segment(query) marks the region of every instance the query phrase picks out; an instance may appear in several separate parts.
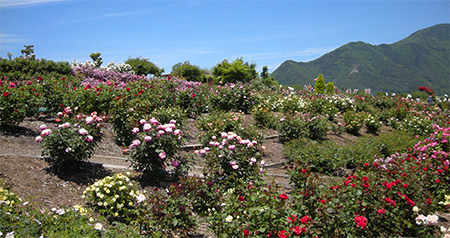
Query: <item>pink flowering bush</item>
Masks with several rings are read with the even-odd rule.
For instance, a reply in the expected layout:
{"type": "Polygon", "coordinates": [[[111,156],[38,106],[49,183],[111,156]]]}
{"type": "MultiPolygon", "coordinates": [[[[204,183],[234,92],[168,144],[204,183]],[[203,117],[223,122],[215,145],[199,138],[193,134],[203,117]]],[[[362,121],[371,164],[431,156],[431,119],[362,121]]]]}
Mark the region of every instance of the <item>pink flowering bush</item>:
{"type": "Polygon", "coordinates": [[[126,150],[129,154],[132,165],[136,170],[144,173],[145,175],[153,178],[162,179],[167,172],[170,165],[175,170],[175,174],[179,174],[185,171],[187,164],[187,159],[185,158],[175,156],[182,144],[182,136],[183,132],[178,128],[179,124],[174,120],[162,125],[157,119],[153,118],[147,120],[143,119],[139,120],[139,126],[132,129],[131,131],[134,136],[132,141],[126,150]]]}
{"type": "Polygon", "coordinates": [[[42,156],[51,166],[57,170],[76,169],[77,166],[80,166],[80,162],[84,161],[90,158],[98,142],[102,139],[103,133],[101,130],[102,125],[106,118],[94,112],[89,115],[77,114],[75,116],[75,108],[73,111],[70,107],[66,107],[64,112],[59,112],[57,122],[54,126],[40,125],[41,134],[34,139],[43,149],[42,156]]]}
{"type": "Polygon", "coordinates": [[[205,164],[204,173],[207,178],[226,187],[231,187],[235,184],[246,182],[251,177],[256,177],[263,172],[262,167],[264,163],[261,159],[262,149],[258,141],[249,139],[244,139],[233,132],[223,132],[216,136],[212,136],[208,146],[194,152],[194,153],[202,155],[205,159],[205,164]]]}

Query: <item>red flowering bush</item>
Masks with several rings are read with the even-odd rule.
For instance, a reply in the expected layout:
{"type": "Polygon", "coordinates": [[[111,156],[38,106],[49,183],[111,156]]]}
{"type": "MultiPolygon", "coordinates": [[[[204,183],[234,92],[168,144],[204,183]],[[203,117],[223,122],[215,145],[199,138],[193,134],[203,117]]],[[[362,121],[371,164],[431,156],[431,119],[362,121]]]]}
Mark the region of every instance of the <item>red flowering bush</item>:
{"type": "Polygon", "coordinates": [[[38,107],[41,102],[40,96],[35,87],[37,86],[35,80],[11,81],[5,79],[1,80],[0,78],[0,125],[7,127],[14,127],[18,125],[25,117],[30,116],[34,116],[38,107]]]}
{"type": "Polygon", "coordinates": [[[422,91],[428,93],[430,95],[434,95],[434,90],[427,86],[425,87],[426,86],[421,86],[417,88],[419,89],[417,90],[422,91]]]}

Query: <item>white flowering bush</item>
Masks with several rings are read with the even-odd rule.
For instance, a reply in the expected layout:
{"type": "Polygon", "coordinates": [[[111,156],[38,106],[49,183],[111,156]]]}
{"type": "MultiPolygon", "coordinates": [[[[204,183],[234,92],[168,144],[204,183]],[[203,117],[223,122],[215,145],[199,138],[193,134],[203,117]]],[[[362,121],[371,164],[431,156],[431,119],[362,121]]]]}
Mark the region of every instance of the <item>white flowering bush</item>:
{"type": "Polygon", "coordinates": [[[148,120],[142,119],[139,122],[139,127],[132,128],[132,134],[135,136],[130,145],[127,151],[129,154],[132,165],[135,169],[142,172],[148,176],[152,176],[157,178],[165,174],[167,167],[170,166],[174,167],[176,172],[182,170],[186,163],[185,159],[175,156],[182,144],[182,130],[178,129],[177,121],[171,120],[166,124],[161,124],[155,117],[148,120]]]}
{"type": "Polygon", "coordinates": [[[433,122],[427,118],[425,117],[418,116],[412,115],[407,115],[403,120],[399,122],[398,127],[398,129],[410,132],[414,134],[415,135],[426,135],[430,134],[433,130],[433,122]]]}
{"type": "Polygon", "coordinates": [[[378,119],[379,118],[374,117],[372,114],[368,114],[366,118],[365,119],[364,123],[369,133],[377,133],[382,124],[378,119]]]}
{"type": "Polygon", "coordinates": [[[89,116],[81,114],[73,116],[74,112],[70,107],[66,107],[64,111],[57,114],[59,118],[57,119],[58,125],[52,128],[44,124],[40,126],[41,134],[34,139],[43,148],[42,155],[49,164],[57,170],[62,169],[62,170],[69,169],[73,170],[75,166],[79,166],[81,162],[90,158],[97,144],[101,139],[103,135],[101,128],[105,118],[106,117],[98,116],[96,112],[91,113],[89,116]]]}
{"type": "Polygon", "coordinates": [[[232,132],[223,132],[218,136],[212,136],[208,147],[193,152],[204,156],[206,165],[204,168],[204,172],[210,180],[218,183],[223,184],[227,187],[232,187],[234,184],[244,182],[252,177],[258,177],[259,174],[263,172],[262,165],[263,167],[265,161],[261,160],[262,148],[256,140],[244,139],[232,132]]]}
{"type": "Polygon", "coordinates": [[[309,102],[303,99],[301,96],[293,94],[291,94],[283,99],[282,98],[281,105],[281,110],[282,112],[291,113],[303,112],[307,106],[308,106],[309,102]]]}
{"type": "Polygon", "coordinates": [[[146,199],[145,195],[139,192],[137,183],[129,178],[129,172],[125,175],[119,173],[112,176],[108,176],[98,181],[86,188],[86,189],[83,193],[83,197],[89,201],[94,210],[96,210],[103,214],[115,217],[124,216],[129,216],[133,214],[138,205],[146,199]]]}

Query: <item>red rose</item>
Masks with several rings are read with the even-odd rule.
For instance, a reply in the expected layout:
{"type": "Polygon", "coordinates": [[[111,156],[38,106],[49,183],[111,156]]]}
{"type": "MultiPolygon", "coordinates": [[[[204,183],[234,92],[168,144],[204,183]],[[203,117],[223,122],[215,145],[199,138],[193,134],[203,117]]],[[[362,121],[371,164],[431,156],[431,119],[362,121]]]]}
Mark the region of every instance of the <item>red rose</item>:
{"type": "Polygon", "coordinates": [[[8,92],[4,92],[3,95],[5,97],[7,97],[11,94],[8,92]]]}
{"type": "Polygon", "coordinates": [[[250,232],[246,229],[244,230],[243,231],[243,232],[245,236],[249,236],[250,234],[250,232]]]}
{"type": "Polygon", "coordinates": [[[440,180],[438,179],[435,180],[436,183],[440,183],[440,180]]]}
{"type": "Polygon", "coordinates": [[[240,201],[244,201],[242,200],[246,199],[242,196],[240,196],[239,199],[240,201]]]}
{"type": "Polygon", "coordinates": [[[300,219],[300,220],[302,224],[307,224],[309,220],[310,221],[311,220],[310,216],[309,218],[308,215],[305,216],[300,219]]]}
{"type": "Polygon", "coordinates": [[[284,193],[282,194],[278,197],[278,198],[282,200],[287,200],[289,197],[284,193]]]}

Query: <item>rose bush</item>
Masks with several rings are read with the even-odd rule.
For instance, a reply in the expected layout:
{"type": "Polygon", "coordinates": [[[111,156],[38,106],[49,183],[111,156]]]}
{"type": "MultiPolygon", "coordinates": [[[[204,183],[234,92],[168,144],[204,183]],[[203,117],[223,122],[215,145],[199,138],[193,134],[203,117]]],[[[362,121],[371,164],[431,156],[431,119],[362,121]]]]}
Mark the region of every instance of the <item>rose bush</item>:
{"type": "Polygon", "coordinates": [[[98,115],[94,111],[88,116],[80,114],[75,115],[76,111],[76,107],[73,111],[70,107],[66,107],[64,111],[58,113],[59,118],[56,120],[60,123],[52,127],[50,127],[44,124],[40,126],[41,134],[34,139],[43,148],[42,157],[54,168],[58,171],[60,170],[75,169],[80,167],[80,162],[85,161],[90,158],[97,144],[102,139],[103,133],[101,129],[103,123],[106,119],[106,117],[98,115]]]}

